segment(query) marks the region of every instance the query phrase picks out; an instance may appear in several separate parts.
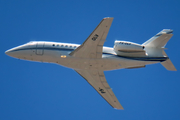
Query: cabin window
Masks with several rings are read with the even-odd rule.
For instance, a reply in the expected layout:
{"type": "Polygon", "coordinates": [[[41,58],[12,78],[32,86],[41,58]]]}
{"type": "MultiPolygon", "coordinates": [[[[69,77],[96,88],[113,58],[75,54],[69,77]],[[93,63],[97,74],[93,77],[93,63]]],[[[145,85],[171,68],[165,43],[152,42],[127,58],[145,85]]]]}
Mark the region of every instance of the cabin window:
{"type": "Polygon", "coordinates": [[[51,45],[54,46],[55,46],[55,44],[51,45]]]}
{"type": "Polygon", "coordinates": [[[69,47],[67,45],[64,47],[69,47]]]}
{"type": "Polygon", "coordinates": [[[59,46],[59,45],[60,44],[56,45],[59,46]]]}
{"type": "Polygon", "coordinates": [[[73,47],[76,48],[76,46],[73,47]]]}
{"type": "Polygon", "coordinates": [[[61,47],[64,47],[62,44],[61,47]]]}
{"type": "Polygon", "coordinates": [[[69,47],[72,48],[72,46],[69,47]]]}

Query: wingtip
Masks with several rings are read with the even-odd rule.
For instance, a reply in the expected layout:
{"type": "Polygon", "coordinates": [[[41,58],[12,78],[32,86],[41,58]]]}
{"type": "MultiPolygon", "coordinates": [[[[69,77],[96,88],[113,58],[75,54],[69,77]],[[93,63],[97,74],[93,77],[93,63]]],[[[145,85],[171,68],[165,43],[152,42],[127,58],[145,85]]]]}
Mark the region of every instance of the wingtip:
{"type": "Polygon", "coordinates": [[[115,108],[113,109],[120,110],[124,110],[124,108],[115,108]]]}
{"type": "Polygon", "coordinates": [[[113,19],[113,17],[106,17],[103,19],[113,19]]]}
{"type": "Polygon", "coordinates": [[[113,109],[120,110],[124,110],[124,108],[120,105],[112,108],[115,108],[113,109]]]}

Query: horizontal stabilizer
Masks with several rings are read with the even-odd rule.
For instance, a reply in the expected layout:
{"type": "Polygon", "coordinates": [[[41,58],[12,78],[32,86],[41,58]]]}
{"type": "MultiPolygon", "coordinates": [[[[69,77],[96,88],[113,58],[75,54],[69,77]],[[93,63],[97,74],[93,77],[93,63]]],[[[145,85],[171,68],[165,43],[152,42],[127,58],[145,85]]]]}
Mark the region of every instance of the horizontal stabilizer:
{"type": "MultiPolygon", "coordinates": [[[[160,63],[168,70],[173,71],[177,71],[177,70],[173,64],[170,59],[168,59],[165,61],[160,63]]],[[[164,50],[163,52],[162,52],[165,57],[168,57],[166,53],[165,52],[164,50]]]]}
{"type": "Polygon", "coordinates": [[[177,71],[177,70],[169,58],[168,60],[167,60],[163,62],[160,63],[168,70],[173,71],[177,71]]]}

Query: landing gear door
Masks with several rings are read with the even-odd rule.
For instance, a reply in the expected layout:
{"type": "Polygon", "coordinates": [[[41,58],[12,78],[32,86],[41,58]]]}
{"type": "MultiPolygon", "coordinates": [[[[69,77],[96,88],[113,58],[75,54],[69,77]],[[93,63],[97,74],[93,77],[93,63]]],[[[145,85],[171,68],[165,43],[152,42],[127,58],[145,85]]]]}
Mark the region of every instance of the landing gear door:
{"type": "Polygon", "coordinates": [[[43,55],[44,53],[44,42],[38,42],[36,45],[36,55],[43,55]]]}

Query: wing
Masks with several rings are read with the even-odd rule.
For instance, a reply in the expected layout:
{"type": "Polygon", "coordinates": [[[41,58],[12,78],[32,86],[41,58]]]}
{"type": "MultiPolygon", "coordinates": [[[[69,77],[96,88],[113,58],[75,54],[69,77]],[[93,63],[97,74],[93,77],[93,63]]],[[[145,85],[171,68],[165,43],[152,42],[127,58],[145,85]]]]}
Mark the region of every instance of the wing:
{"type": "Polygon", "coordinates": [[[83,58],[102,58],[102,52],[103,46],[105,41],[110,27],[113,20],[113,18],[104,18],[95,29],[85,41],[85,42],[74,51],[70,53],[71,56],[83,58]]]}
{"type": "Polygon", "coordinates": [[[108,84],[105,78],[103,71],[97,70],[89,71],[91,70],[74,70],[83,77],[102,97],[114,108],[119,109],[123,109],[123,108],[114,94],[112,90],[108,84]]]}

